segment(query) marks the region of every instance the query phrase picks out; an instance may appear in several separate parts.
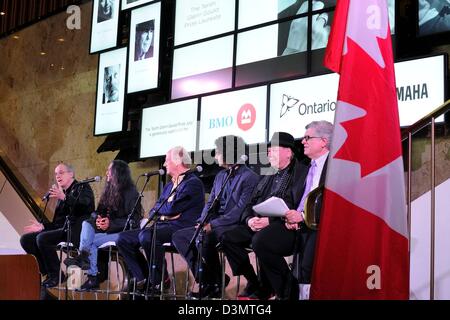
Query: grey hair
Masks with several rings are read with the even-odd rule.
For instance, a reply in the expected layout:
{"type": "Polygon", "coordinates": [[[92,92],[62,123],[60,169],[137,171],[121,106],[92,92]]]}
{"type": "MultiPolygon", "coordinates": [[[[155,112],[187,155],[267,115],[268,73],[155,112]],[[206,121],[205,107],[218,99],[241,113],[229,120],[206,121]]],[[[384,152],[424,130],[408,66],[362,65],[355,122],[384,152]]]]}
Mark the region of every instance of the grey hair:
{"type": "Polygon", "coordinates": [[[327,144],[326,146],[328,150],[330,150],[332,137],[333,129],[333,124],[328,121],[324,120],[319,120],[321,121],[314,121],[305,126],[306,129],[313,128],[318,136],[322,137],[327,139],[327,144]]]}
{"type": "Polygon", "coordinates": [[[73,174],[74,179],[75,177],[75,172],[74,167],[70,164],[62,162],[60,164],[64,165],[67,171],[68,172],[74,173],[73,174]]]}
{"type": "Polygon", "coordinates": [[[172,161],[176,164],[182,164],[185,168],[189,168],[192,162],[192,160],[189,154],[184,147],[178,146],[168,150],[171,155],[171,157],[172,161]]]}

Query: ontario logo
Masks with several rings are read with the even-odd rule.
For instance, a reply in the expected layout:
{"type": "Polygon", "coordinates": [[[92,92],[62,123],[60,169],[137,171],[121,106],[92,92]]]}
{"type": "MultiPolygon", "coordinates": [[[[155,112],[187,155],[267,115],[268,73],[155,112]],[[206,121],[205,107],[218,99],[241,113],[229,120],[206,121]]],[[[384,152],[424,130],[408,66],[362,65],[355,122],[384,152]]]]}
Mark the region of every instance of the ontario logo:
{"type": "Polygon", "coordinates": [[[247,131],[251,129],[255,123],[256,119],[256,111],[255,107],[251,104],[250,103],[246,103],[239,109],[237,117],[237,123],[239,128],[244,131],[247,131]]]}

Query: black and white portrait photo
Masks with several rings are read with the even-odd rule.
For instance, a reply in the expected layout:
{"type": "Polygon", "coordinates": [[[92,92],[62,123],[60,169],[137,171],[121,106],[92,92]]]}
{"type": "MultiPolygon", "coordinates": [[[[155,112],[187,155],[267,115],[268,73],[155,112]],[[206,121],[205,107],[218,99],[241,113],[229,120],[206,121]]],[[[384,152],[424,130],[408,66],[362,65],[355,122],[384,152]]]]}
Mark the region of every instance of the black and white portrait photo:
{"type": "Polygon", "coordinates": [[[99,0],[98,3],[98,10],[97,21],[98,23],[109,20],[113,18],[113,14],[116,9],[115,6],[115,1],[111,0],[99,0]]]}
{"type": "Polygon", "coordinates": [[[104,68],[104,80],[103,89],[104,87],[102,103],[104,104],[119,101],[120,73],[120,64],[109,66],[104,68]]]}
{"type": "Polygon", "coordinates": [[[154,20],[148,20],[150,21],[143,22],[136,25],[135,44],[135,56],[134,61],[146,59],[153,57],[154,45],[154,20]]]}

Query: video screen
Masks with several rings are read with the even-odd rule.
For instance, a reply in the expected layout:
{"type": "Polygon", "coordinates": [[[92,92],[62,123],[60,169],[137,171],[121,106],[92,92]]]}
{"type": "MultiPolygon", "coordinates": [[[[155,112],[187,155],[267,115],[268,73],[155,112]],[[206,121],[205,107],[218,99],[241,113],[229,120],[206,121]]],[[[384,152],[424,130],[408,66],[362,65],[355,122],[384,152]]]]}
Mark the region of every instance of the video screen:
{"type": "Polygon", "coordinates": [[[197,121],[198,99],[191,99],[143,109],[142,118],[140,153],[140,158],[145,158],[149,157],[165,155],[168,150],[176,146],[181,146],[185,147],[187,151],[195,151],[196,147],[197,131],[197,121]]]}
{"type": "Polygon", "coordinates": [[[125,10],[131,8],[142,5],[148,3],[156,1],[154,0],[122,0],[121,10],[125,10]]]}
{"type": "Polygon", "coordinates": [[[159,2],[132,10],[131,15],[130,31],[128,71],[128,81],[127,92],[129,93],[152,89],[158,87],[159,63],[160,26],[161,14],[161,3],[159,2]]]}
{"type": "Polygon", "coordinates": [[[233,36],[228,36],[177,49],[174,50],[173,65],[171,98],[174,99],[210,92],[231,88],[232,84],[233,44],[233,36]]]}
{"type": "Polygon", "coordinates": [[[240,136],[249,144],[265,142],[266,138],[267,90],[267,86],[261,86],[253,88],[202,97],[201,102],[200,130],[199,137],[199,150],[214,149],[214,142],[218,137],[230,134],[240,136]]]}
{"type": "Polygon", "coordinates": [[[127,48],[122,48],[100,54],[99,59],[99,65],[97,81],[97,89],[96,108],[94,130],[94,135],[99,135],[122,131],[123,127],[124,108],[125,86],[126,64],[127,48]]]}
{"type": "Polygon", "coordinates": [[[90,49],[90,53],[95,53],[117,46],[119,7],[119,0],[93,0],[93,9],[91,29],[90,49]]]}
{"type": "Polygon", "coordinates": [[[233,31],[235,27],[235,0],[191,0],[189,1],[176,1],[175,26],[175,33],[174,42],[175,46],[206,38],[228,32],[233,31]]]}
{"type": "Polygon", "coordinates": [[[443,32],[450,31],[450,2],[446,0],[418,0],[418,23],[419,35],[422,36],[440,33],[443,32]]]}
{"type": "MultiPolygon", "coordinates": [[[[238,28],[240,29],[264,23],[307,13],[308,11],[308,0],[239,0],[239,15],[238,28]],[[257,8],[257,14],[254,13],[257,8]]],[[[336,0],[327,0],[323,1],[314,1],[312,7],[313,11],[320,10],[332,7],[336,5],[336,0]]]]}

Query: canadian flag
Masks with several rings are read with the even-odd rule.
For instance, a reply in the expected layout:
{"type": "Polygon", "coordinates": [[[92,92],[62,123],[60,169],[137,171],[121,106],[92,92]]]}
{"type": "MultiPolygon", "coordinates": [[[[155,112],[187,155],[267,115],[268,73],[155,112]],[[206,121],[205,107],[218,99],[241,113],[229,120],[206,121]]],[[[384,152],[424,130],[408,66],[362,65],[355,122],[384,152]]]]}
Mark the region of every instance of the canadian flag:
{"type": "Polygon", "coordinates": [[[337,106],[335,116],[333,139],[330,152],[326,183],[310,294],[312,299],[409,299],[409,258],[405,190],[399,121],[392,50],[386,0],[338,0],[333,25],[325,57],[325,66],[340,74],[337,106]]]}

